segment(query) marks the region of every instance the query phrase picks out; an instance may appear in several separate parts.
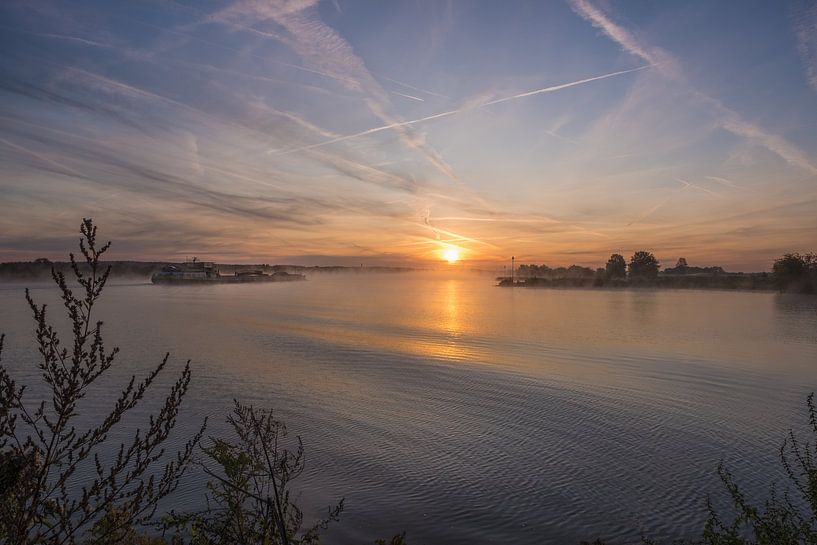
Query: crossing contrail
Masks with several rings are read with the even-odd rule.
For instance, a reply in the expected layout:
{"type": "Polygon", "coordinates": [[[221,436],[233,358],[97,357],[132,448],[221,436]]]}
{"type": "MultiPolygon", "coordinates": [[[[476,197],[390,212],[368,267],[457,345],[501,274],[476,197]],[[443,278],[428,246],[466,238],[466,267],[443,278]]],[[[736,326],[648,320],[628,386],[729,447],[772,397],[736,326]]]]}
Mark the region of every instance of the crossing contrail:
{"type": "Polygon", "coordinates": [[[314,144],[281,151],[274,155],[287,154],[316,148],[396,128],[403,127],[451,116],[471,110],[522,98],[556,91],[596,81],[648,69],[655,65],[647,65],[637,68],[614,72],[571,82],[525,92],[489,101],[472,106],[468,106],[412,120],[393,123],[373,128],[357,133],[342,136],[314,144]]]}

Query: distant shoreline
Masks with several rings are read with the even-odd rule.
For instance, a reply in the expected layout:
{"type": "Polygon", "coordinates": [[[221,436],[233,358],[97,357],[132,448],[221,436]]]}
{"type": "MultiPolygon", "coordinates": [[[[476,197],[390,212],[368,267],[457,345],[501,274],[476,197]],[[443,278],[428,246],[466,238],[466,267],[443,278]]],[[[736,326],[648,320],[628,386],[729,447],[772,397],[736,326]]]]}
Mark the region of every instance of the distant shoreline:
{"type": "MultiPolygon", "coordinates": [[[[227,274],[245,270],[260,270],[268,273],[281,272],[304,274],[313,273],[398,273],[419,271],[424,269],[406,267],[362,266],[355,267],[345,266],[312,266],[277,264],[218,264],[219,268],[227,274]]],[[[36,260],[37,261],[0,263],[0,281],[31,281],[50,280],[52,268],[56,271],[66,273],[70,272],[71,266],[70,262],[60,261],[36,260]]],[[[111,267],[111,278],[131,277],[148,278],[164,266],[176,262],[110,261],[102,264],[111,267]]],[[[80,272],[86,267],[85,263],[79,263],[80,272]]]]}
{"type": "Polygon", "coordinates": [[[682,275],[676,274],[668,275],[660,274],[655,278],[612,279],[592,278],[546,278],[536,277],[522,278],[496,277],[498,287],[512,287],[550,289],[569,289],[573,288],[596,289],[689,289],[739,291],[780,291],[771,273],[761,273],[731,273],[708,275],[682,275]]]}

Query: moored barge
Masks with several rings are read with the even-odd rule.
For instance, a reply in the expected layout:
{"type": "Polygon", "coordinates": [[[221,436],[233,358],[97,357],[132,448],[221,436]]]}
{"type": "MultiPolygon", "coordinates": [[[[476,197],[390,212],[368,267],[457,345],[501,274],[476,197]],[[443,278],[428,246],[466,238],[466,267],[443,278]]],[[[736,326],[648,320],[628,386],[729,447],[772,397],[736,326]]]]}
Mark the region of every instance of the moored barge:
{"type": "Polygon", "coordinates": [[[173,264],[166,265],[159,271],[152,275],[151,280],[154,284],[210,284],[272,282],[305,280],[305,276],[301,274],[296,274],[279,271],[269,274],[265,273],[261,270],[247,270],[237,271],[232,275],[222,275],[214,262],[198,261],[195,257],[192,262],[177,265],[173,264]]]}

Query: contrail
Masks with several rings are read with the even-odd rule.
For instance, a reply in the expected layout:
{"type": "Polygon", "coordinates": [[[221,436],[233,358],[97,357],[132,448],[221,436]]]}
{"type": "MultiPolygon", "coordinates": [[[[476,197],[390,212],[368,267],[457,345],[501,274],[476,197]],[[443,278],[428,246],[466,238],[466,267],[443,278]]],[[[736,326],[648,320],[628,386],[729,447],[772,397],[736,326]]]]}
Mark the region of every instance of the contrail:
{"type": "Polygon", "coordinates": [[[577,140],[566,137],[559,134],[554,131],[545,131],[545,133],[553,137],[558,139],[569,143],[574,145],[578,145],[581,143],[577,141],[577,140]]]}
{"type": "Polygon", "coordinates": [[[0,138],[0,142],[13,149],[31,156],[39,160],[47,163],[63,171],[67,171],[73,175],[84,178],[85,175],[70,167],[27,148],[4,139],[0,138]]]}
{"type": "Polygon", "coordinates": [[[706,176],[707,179],[714,181],[722,185],[726,186],[730,188],[735,189],[746,191],[752,191],[744,186],[736,183],[731,180],[722,177],[714,176],[706,176]]]}
{"type": "Polygon", "coordinates": [[[434,217],[435,221],[448,221],[481,222],[512,223],[546,223],[550,224],[563,222],[554,219],[546,218],[520,218],[492,217],[488,218],[459,216],[445,216],[443,217],[434,217]]]}
{"type": "Polygon", "coordinates": [[[628,228],[634,224],[639,223],[654,213],[659,209],[667,204],[674,198],[676,194],[682,192],[692,186],[691,184],[687,183],[669,195],[663,200],[651,208],[629,223],[627,225],[628,228]]]}
{"type": "Polygon", "coordinates": [[[500,103],[545,93],[553,92],[591,82],[652,68],[655,65],[647,65],[638,68],[614,72],[563,84],[538,89],[482,103],[472,106],[464,107],[408,121],[394,123],[339,137],[314,144],[281,151],[276,154],[288,154],[324,146],[400,127],[412,125],[450,116],[475,109],[500,103]]]}
{"type": "Polygon", "coordinates": [[[679,178],[676,178],[676,182],[677,181],[681,183],[686,187],[687,186],[694,188],[711,195],[720,198],[724,197],[720,194],[700,186],[679,178]]]}
{"type": "Polygon", "coordinates": [[[448,99],[452,98],[445,95],[417,87],[408,84],[385,76],[381,76],[386,80],[401,86],[430,95],[448,99]]]}
{"type": "Polygon", "coordinates": [[[432,224],[430,218],[430,210],[426,209],[422,219],[422,223],[418,223],[418,225],[422,225],[430,229],[434,233],[436,241],[441,242],[459,242],[464,241],[496,248],[497,247],[493,244],[459,234],[454,232],[439,228],[433,225],[432,224]],[[441,241],[440,234],[450,237],[447,241],[441,241]]]}
{"type": "Polygon", "coordinates": [[[723,198],[723,196],[717,193],[679,178],[675,179],[683,185],[676,191],[672,193],[667,197],[656,205],[626,225],[629,227],[636,223],[638,223],[650,216],[662,207],[669,203],[675,195],[689,188],[697,189],[719,198],[723,198]]]}
{"type": "Polygon", "coordinates": [[[113,49],[114,46],[75,36],[47,33],[29,31],[4,25],[0,25],[0,27],[36,36],[55,39],[78,42],[87,45],[98,47],[109,48],[113,49]]]}
{"type": "Polygon", "coordinates": [[[464,241],[496,248],[497,246],[493,244],[469,237],[450,231],[438,228],[428,224],[421,224],[430,228],[435,234],[440,241],[439,237],[440,233],[449,237],[448,242],[464,241]]]}
{"type": "Polygon", "coordinates": [[[491,105],[526,97],[555,91],[583,84],[616,76],[630,73],[650,68],[656,65],[652,64],[633,69],[625,70],[606,74],[559,85],[544,88],[518,94],[508,97],[498,99],[482,104],[480,107],[491,105]]]}
{"type": "Polygon", "coordinates": [[[402,93],[395,91],[391,91],[392,93],[402,97],[417,101],[424,102],[425,102],[425,100],[421,98],[415,96],[402,93]]]}

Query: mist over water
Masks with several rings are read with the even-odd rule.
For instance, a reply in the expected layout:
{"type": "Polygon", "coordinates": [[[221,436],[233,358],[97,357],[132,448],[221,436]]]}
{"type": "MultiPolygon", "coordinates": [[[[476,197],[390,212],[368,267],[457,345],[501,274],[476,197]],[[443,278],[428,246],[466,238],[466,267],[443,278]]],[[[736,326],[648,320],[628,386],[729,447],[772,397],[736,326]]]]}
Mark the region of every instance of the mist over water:
{"type": "MultiPolygon", "coordinates": [[[[302,283],[160,287],[147,284],[110,286],[102,297],[100,317],[105,320],[107,342],[121,346],[121,361],[105,382],[111,387],[87,400],[88,411],[104,406],[133,373],[141,374],[170,350],[173,363],[161,380],[168,387],[187,358],[192,360],[193,380],[175,438],[181,442],[205,415],[211,417],[210,433],[218,435],[233,397],[272,408],[305,443],[308,470],[293,486],[302,493],[300,503],[309,517],[322,516],[326,506],[345,496],[346,509],[327,535],[327,543],[366,543],[407,529],[410,543],[572,543],[601,536],[617,543],[636,540],[641,528],[655,538],[699,535],[705,518],[704,496],[721,497],[714,469],[723,458],[751,494],[762,494],[772,478],[782,483],[776,452],[787,430],[805,424],[804,398],[817,387],[817,299],[764,293],[700,291],[500,289],[487,276],[413,273],[374,275],[314,275],[302,283]]],[[[36,379],[33,328],[20,286],[0,286],[0,331],[7,333],[4,361],[24,384],[36,379]]],[[[201,477],[193,474],[175,496],[174,508],[195,508],[203,502],[201,477]]],[[[57,291],[44,287],[31,291],[38,301],[57,303],[57,291]]]]}

